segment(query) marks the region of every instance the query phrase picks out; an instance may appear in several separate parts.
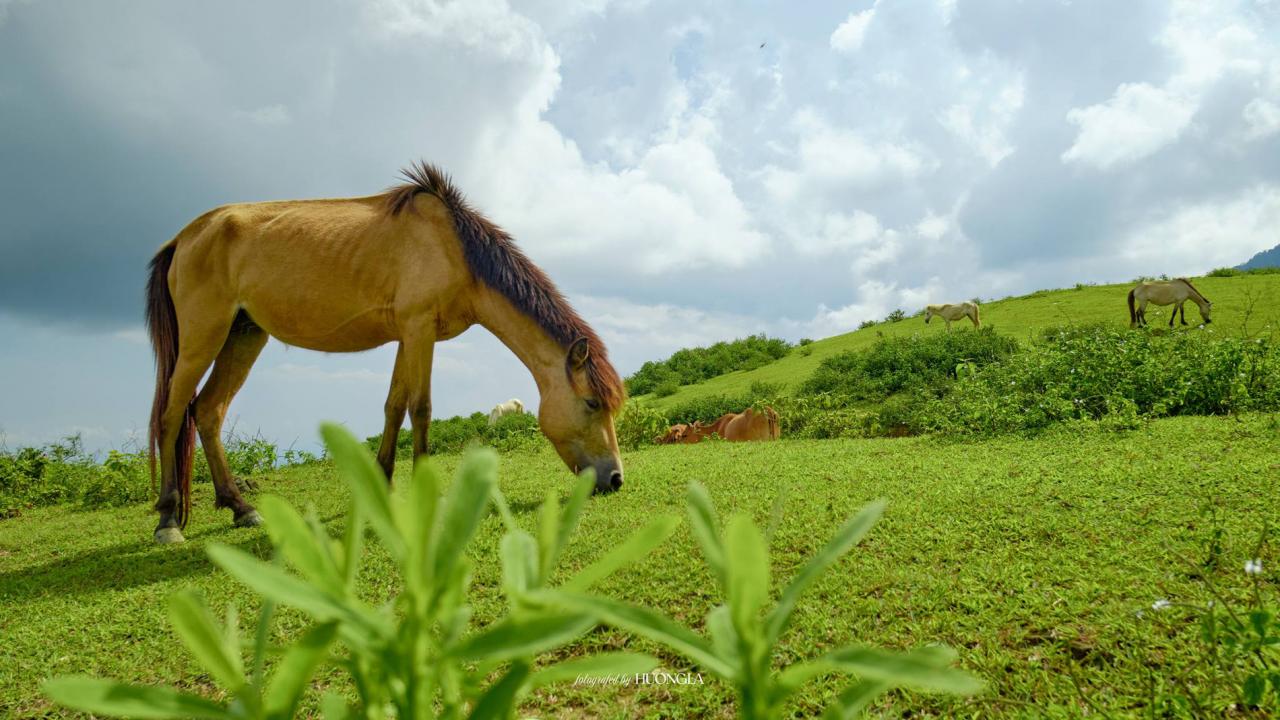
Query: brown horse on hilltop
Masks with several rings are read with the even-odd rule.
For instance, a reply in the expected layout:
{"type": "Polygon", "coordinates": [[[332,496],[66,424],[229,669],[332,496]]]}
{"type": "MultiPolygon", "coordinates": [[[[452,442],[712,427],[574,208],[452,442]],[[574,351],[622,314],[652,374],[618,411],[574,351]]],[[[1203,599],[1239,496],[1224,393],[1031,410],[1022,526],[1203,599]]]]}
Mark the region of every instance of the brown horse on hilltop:
{"type": "Polygon", "coordinates": [[[158,542],[179,542],[190,513],[192,459],[197,431],[201,439],[215,486],[216,506],[232,509],[237,526],[258,525],[261,517],[241,496],[229,470],[219,434],[229,405],[270,335],[288,344],[326,352],[360,352],[391,342],[398,343],[378,461],[387,478],[392,476],[398,430],[409,413],[415,457],[427,452],[430,417],[430,380],[434,343],[455,337],[475,323],[489,329],[528,367],[540,391],[539,427],[572,471],[595,469],[597,491],[610,492],[622,486],[622,471],[613,422],[626,394],[601,340],[507,233],[473,209],[445,174],[431,165],[418,164],[403,172],[407,182],[378,195],[358,198],[233,204],[217,208],[196,219],[160,250],[151,263],[147,294],[147,323],[156,357],[157,379],[150,429],[153,478],[158,452],[160,471],[158,542]],[[210,374],[197,395],[197,385],[207,370],[210,374]]]}

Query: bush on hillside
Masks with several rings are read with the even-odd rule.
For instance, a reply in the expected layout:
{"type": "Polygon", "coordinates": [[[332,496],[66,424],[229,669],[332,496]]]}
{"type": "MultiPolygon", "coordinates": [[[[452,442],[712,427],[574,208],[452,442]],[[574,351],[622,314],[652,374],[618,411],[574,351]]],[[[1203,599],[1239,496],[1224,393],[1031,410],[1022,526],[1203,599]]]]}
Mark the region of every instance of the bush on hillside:
{"type": "MultiPolygon", "coordinates": [[[[535,447],[542,437],[536,415],[529,413],[515,413],[503,416],[492,427],[488,423],[488,416],[480,411],[467,416],[457,416],[445,419],[432,420],[428,435],[429,451],[433,454],[460,452],[472,445],[489,446],[501,451],[515,450],[535,447]]],[[[412,456],[413,445],[411,429],[402,428],[397,437],[397,457],[408,458],[412,456]]],[[[378,434],[366,439],[366,445],[376,452],[381,443],[382,435],[378,434]]]]}
{"type": "MultiPolygon", "coordinates": [[[[38,448],[27,447],[12,451],[0,451],[0,518],[17,515],[26,508],[67,503],[78,503],[86,507],[108,507],[149,501],[153,496],[149,458],[147,452],[112,449],[101,462],[85,450],[79,436],[73,436],[38,448]]],[[[260,436],[243,436],[231,431],[226,436],[223,443],[231,473],[239,479],[264,474],[276,467],[315,461],[316,457],[310,453],[290,449],[281,455],[275,445],[260,436]]],[[[198,448],[194,457],[193,482],[211,482],[211,477],[204,453],[198,448]]]]}
{"type": "Polygon", "coordinates": [[[673,383],[677,386],[692,384],[734,371],[755,369],[787,355],[793,346],[784,340],[760,335],[754,335],[729,342],[719,342],[707,347],[688,348],[677,351],[665,360],[647,362],[634,374],[626,379],[627,391],[634,396],[655,392],[659,386],[673,383]]]}
{"type": "Polygon", "coordinates": [[[798,391],[802,395],[828,394],[845,398],[848,402],[878,400],[910,388],[931,391],[937,394],[945,393],[944,383],[956,376],[958,366],[982,366],[1010,356],[1019,348],[1016,341],[987,327],[975,331],[963,330],[902,337],[882,338],[868,349],[844,352],[825,359],[798,391]]]}
{"type": "Polygon", "coordinates": [[[909,422],[913,432],[1005,433],[1039,429],[1057,422],[1076,420],[1101,420],[1116,428],[1136,427],[1140,419],[1181,415],[1211,415],[1243,411],[1280,409],[1280,344],[1264,339],[1217,338],[1210,331],[1165,334],[1134,332],[1101,325],[1064,327],[1045,332],[1040,341],[1001,362],[981,368],[957,383],[944,399],[928,399],[918,404],[909,422]]]}

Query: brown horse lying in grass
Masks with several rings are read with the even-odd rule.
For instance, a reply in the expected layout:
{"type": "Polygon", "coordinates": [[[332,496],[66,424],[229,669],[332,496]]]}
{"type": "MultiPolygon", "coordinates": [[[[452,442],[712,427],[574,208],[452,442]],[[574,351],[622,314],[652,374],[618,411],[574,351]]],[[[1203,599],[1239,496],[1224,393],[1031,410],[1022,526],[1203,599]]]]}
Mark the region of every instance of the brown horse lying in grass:
{"type": "Polygon", "coordinates": [[[774,440],[780,438],[780,427],[777,413],[770,407],[766,407],[763,413],[756,412],[753,408],[748,408],[740,413],[728,412],[711,424],[705,425],[698,421],[690,425],[681,424],[673,425],[666,435],[654,439],[660,444],[693,444],[714,435],[729,441],[755,441],[774,440]]]}
{"type": "Polygon", "coordinates": [[[625,391],[600,338],[572,308],[544,272],[531,262],[508,234],[471,207],[447,176],[433,166],[419,164],[404,172],[406,182],[379,195],[357,198],[233,204],[204,213],[163,246],[152,261],[147,293],[147,322],[156,357],[157,379],[150,429],[153,476],[157,452],[160,460],[157,542],[179,542],[190,513],[192,458],[198,430],[212,474],[217,506],[232,509],[237,525],[258,525],[260,515],[241,497],[228,466],[219,433],[229,405],[270,335],[290,345],[326,352],[359,352],[393,342],[398,344],[378,461],[388,479],[392,474],[398,432],[408,412],[415,456],[427,453],[431,407],[429,390],[434,345],[479,323],[499,338],[531,372],[540,391],[539,427],[572,471],[595,469],[597,491],[609,492],[622,486],[622,471],[612,419],[624,401],[625,391]]]}

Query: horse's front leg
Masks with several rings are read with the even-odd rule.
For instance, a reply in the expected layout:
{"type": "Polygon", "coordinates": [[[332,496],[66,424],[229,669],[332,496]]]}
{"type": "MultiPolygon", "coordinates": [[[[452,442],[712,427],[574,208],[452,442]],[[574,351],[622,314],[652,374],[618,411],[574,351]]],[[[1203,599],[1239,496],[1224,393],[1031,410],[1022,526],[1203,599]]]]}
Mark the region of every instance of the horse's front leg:
{"type": "Polygon", "coordinates": [[[1183,326],[1189,325],[1185,319],[1185,301],[1179,304],[1180,321],[1183,326]]]}
{"type": "Polygon", "coordinates": [[[388,482],[392,480],[398,445],[399,433],[405,416],[409,394],[404,365],[405,352],[403,343],[398,349],[390,387],[384,408],[385,424],[381,442],[377,455],[378,462],[388,482]]]}
{"type": "Polygon", "coordinates": [[[428,443],[431,415],[430,384],[435,338],[434,334],[425,333],[402,342],[402,352],[405,358],[404,365],[407,388],[407,408],[411,423],[414,458],[428,454],[428,443]]]}

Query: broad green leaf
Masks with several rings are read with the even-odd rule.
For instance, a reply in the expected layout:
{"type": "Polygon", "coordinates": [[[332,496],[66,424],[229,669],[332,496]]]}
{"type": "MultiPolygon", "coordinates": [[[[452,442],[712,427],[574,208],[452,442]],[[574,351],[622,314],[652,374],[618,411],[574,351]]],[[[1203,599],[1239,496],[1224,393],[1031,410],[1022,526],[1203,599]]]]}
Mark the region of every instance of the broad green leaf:
{"type": "Polygon", "coordinates": [[[563,682],[573,681],[580,677],[599,678],[615,676],[631,676],[649,672],[659,665],[659,660],[651,655],[622,652],[599,654],[558,663],[537,671],[531,677],[528,684],[532,688],[563,682]]]}
{"type": "Polygon", "coordinates": [[[561,591],[544,591],[537,594],[548,603],[591,614],[606,624],[641,635],[664,645],[724,679],[733,677],[734,670],[724,659],[720,658],[705,640],[661,613],[651,609],[631,605],[607,598],[561,591]]]}
{"type": "Polygon", "coordinates": [[[340,695],[333,691],[327,691],[322,697],[320,703],[320,708],[322,716],[325,720],[348,720],[354,716],[345,699],[340,695]]]}
{"type": "Polygon", "coordinates": [[[726,586],[724,551],[720,536],[716,512],[707,491],[701,484],[694,482],[689,485],[687,496],[687,506],[692,533],[701,548],[708,565],[723,590],[726,586]]]}
{"type": "Polygon", "coordinates": [[[858,675],[864,679],[879,680],[918,690],[959,694],[973,694],[982,688],[981,681],[962,671],[947,666],[956,656],[949,648],[938,646],[900,652],[865,646],[851,646],[829,653],[813,662],[858,675]]]}
{"type": "Polygon", "coordinates": [[[222,686],[233,693],[238,692],[245,684],[243,663],[238,654],[233,654],[227,646],[224,633],[219,630],[204,600],[192,590],[185,590],[172,595],[169,600],[169,619],[182,641],[197,661],[222,686]]]}
{"type": "Polygon", "coordinates": [[[788,623],[800,597],[821,575],[824,571],[850,550],[874,525],[884,510],[884,501],[874,501],[866,506],[842,526],[824,548],[806,564],[782,593],[766,624],[766,644],[775,644],[788,623]]]}
{"type": "Polygon", "coordinates": [[[603,557],[579,572],[564,584],[563,589],[571,591],[585,591],[611,575],[625,565],[643,558],[666,539],[678,524],[678,519],[671,516],[664,516],[653,521],[645,527],[611,550],[603,557]]]}
{"type": "Polygon", "coordinates": [[[363,553],[364,537],[364,519],[358,504],[353,502],[347,517],[347,523],[342,541],[342,569],[345,585],[349,594],[354,593],[361,558],[363,553]]]}
{"type": "Polygon", "coordinates": [[[464,640],[460,646],[452,650],[451,655],[465,661],[500,661],[532,656],[560,646],[577,638],[592,628],[596,623],[592,616],[583,612],[569,613],[539,613],[506,618],[488,627],[483,631],[464,640]]]}
{"type": "Polygon", "coordinates": [[[206,549],[214,563],[263,596],[298,609],[320,622],[341,621],[349,624],[357,631],[379,639],[389,637],[390,631],[385,620],[369,612],[352,600],[339,600],[279,569],[239,550],[219,544],[212,544],[206,549]]]}
{"type": "Polygon", "coordinates": [[[242,650],[238,609],[234,602],[229,602],[226,608],[223,626],[223,642],[228,654],[240,662],[240,672],[243,677],[244,671],[242,657],[242,650]]]}
{"type": "Polygon", "coordinates": [[[770,520],[765,532],[765,538],[767,543],[771,543],[778,527],[779,527],[783,518],[785,503],[790,491],[790,486],[788,485],[783,487],[775,498],[770,510],[770,520]]]}
{"type": "Polygon", "coordinates": [[[558,493],[553,489],[548,489],[544,495],[544,499],[538,510],[538,576],[541,580],[540,584],[544,585],[548,583],[552,574],[558,555],[560,512],[558,493]]]}
{"type": "Polygon", "coordinates": [[[722,658],[735,669],[735,675],[741,661],[741,654],[739,648],[739,637],[734,627],[728,606],[723,604],[715,607],[708,614],[706,620],[707,630],[711,637],[713,646],[717,655],[722,658]]]}
{"type": "MultiPolygon", "coordinates": [[[[496,482],[497,455],[491,449],[470,450],[464,457],[456,477],[449,491],[435,544],[436,554],[434,558],[435,577],[443,579],[449,578],[487,510],[487,505],[496,482]]],[[[438,592],[443,588],[444,582],[437,583],[438,592]]]]}
{"type": "Polygon", "coordinates": [[[500,549],[502,568],[503,587],[508,599],[514,602],[532,587],[538,584],[537,551],[537,543],[529,533],[518,528],[506,533],[501,540],[500,549]]]}
{"type": "Polygon", "coordinates": [[[67,707],[85,712],[109,716],[145,719],[186,718],[219,719],[235,717],[228,710],[203,698],[179,692],[170,688],[133,686],[105,680],[80,676],[66,676],[45,681],[43,688],[45,693],[56,702],[67,707]]]}
{"type": "Polygon", "coordinates": [[[337,625],[332,623],[315,626],[289,647],[274,672],[263,699],[265,712],[276,719],[285,720],[293,717],[300,699],[317,667],[325,658],[327,651],[337,634],[337,625]]]}
{"type": "Polygon", "coordinates": [[[321,427],[321,434],[338,470],[350,489],[354,500],[359,506],[362,514],[379,537],[388,551],[398,563],[403,562],[405,550],[404,541],[395,527],[392,514],[387,480],[369,450],[344,428],[334,423],[323,423],[321,427]]]}
{"type": "Polygon", "coordinates": [[[337,567],[327,548],[318,542],[312,529],[297,511],[286,501],[276,496],[268,495],[259,499],[258,508],[263,516],[268,534],[273,544],[299,573],[316,585],[335,595],[342,595],[344,586],[337,567]]]}
{"type": "Polygon", "coordinates": [[[586,504],[595,487],[595,469],[589,468],[580,473],[576,480],[564,509],[560,516],[560,522],[554,552],[551,557],[551,567],[553,568],[577,527],[586,504]]]}
{"type": "Polygon", "coordinates": [[[883,681],[873,680],[863,680],[854,683],[842,692],[823,714],[823,720],[853,720],[861,716],[868,705],[878,697],[892,688],[891,684],[883,681]]]}
{"type": "Polygon", "coordinates": [[[405,587],[423,607],[428,600],[432,580],[430,559],[433,554],[440,494],[439,478],[431,461],[424,457],[415,462],[413,477],[404,502],[397,505],[394,512],[400,532],[406,543],[406,559],[403,567],[405,587]]]}
{"type": "Polygon", "coordinates": [[[510,717],[514,711],[516,698],[531,670],[527,662],[515,662],[499,681],[495,683],[479,698],[468,717],[477,720],[504,719],[510,717]]]}
{"type": "Polygon", "coordinates": [[[734,514],[727,523],[725,531],[726,573],[727,584],[726,593],[734,626],[741,638],[748,641],[759,636],[759,612],[767,598],[770,577],[768,553],[762,535],[750,518],[741,514],[734,514]]]}

